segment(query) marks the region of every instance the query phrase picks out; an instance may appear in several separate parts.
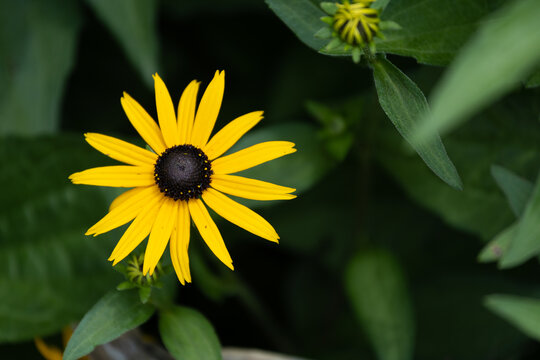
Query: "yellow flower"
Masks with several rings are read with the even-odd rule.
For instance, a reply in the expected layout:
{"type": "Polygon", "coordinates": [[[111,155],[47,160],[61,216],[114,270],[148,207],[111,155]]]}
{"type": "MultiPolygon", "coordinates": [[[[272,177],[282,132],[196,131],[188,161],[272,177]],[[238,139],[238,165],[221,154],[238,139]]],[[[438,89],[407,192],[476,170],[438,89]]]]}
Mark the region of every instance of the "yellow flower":
{"type": "Polygon", "coordinates": [[[272,141],[260,143],[226,156],[221,156],[228,150],[248,131],[262,119],[262,111],[252,112],[239,117],[227,124],[209,140],[220,109],[224,90],[224,72],[217,71],[204,93],[196,111],[196,104],[199,82],[194,80],[186,87],[179,101],[177,115],[166,86],[158,75],[154,74],[156,103],[159,126],[139,104],[125,92],[120,101],[130,122],[154,152],[106,135],[91,133],[85,134],[87,142],[99,151],[128,165],[98,167],[73,174],[69,177],[74,184],[81,184],[133,188],[120,195],[112,202],[108,214],[88,230],[86,234],[97,236],[132,221],[113,251],[109,259],[115,265],[127,256],[149,235],[144,258],[143,273],[152,275],[170,239],[170,252],[173,265],[180,282],[191,282],[188,254],[191,218],[209,249],[227,266],[233,270],[232,261],[219,230],[210,216],[205,204],[225,219],[260,237],[278,243],[279,236],[271,225],[258,214],[228,197],[223,193],[248,199],[265,200],[292,199],[295,189],[239,176],[232,174],[291,153],[295,152],[294,143],[283,141],[272,141]]]}
{"type": "Polygon", "coordinates": [[[337,3],[337,10],[333,17],[333,26],[334,30],[345,43],[355,46],[368,44],[372,42],[374,36],[378,35],[380,21],[378,11],[369,7],[373,0],[356,0],[352,5],[346,0],[341,4],[337,3]]]}

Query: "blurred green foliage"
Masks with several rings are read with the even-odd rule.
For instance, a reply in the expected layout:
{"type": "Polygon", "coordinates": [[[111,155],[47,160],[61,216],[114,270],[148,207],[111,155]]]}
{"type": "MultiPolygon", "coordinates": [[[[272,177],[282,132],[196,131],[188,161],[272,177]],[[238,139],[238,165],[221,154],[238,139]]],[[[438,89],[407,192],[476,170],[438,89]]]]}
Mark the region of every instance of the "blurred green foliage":
{"type": "Polygon", "coordinates": [[[156,1],[0,0],[0,202],[0,343],[0,358],[40,359],[31,342],[35,336],[50,336],[83,319],[66,356],[77,357],[150,318],[157,303],[160,310],[142,329],[160,339],[176,358],[220,358],[218,346],[257,347],[314,359],[534,359],[539,357],[539,286],[535,259],[540,248],[539,228],[540,104],[537,18],[540,11],[539,1],[417,0],[377,1],[382,19],[396,22],[402,29],[389,30],[375,42],[378,54],[373,63],[353,64],[348,53],[324,53],[326,42],[313,36],[324,25],[317,0],[156,1]],[[109,293],[123,280],[107,260],[123,229],[93,238],[83,233],[104,214],[118,190],[70,185],[67,175],[84,169],[113,163],[84,143],[82,132],[99,132],[138,142],[120,106],[121,91],[127,91],[155,116],[151,74],[159,71],[176,103],[184,86],[195,77],[206,85],[217,68],[227,70],[226,93],[216,128],[249,111],[265,110],[265,120],[237,144],[236,149],[264,140],[289,140],[297,143],[298,153],[246,171],[245,175],[297,188],[299,197],[289,202],[247,202],[272,223],[281,237],[279,246],[267,243],[216,218],[236,265],[233,273],[216,262],[196,235],[189,246],[194,283],[182,288],[171,275],[162,290],[152,292],[150,305],[141,305],[136,290],[109,293]],[[435,130],[426,149],[413,139],[433,102],[433,118],[449,116],[453,131],[440,140],[435,130]],[[104,319],[116,321],[103,332],[104,319]]]}

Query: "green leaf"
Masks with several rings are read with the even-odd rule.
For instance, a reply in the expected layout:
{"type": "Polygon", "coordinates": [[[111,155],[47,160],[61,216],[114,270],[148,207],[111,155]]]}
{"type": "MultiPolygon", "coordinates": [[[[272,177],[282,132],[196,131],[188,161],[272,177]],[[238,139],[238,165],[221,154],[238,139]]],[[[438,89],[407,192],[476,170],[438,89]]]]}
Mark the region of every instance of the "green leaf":
{"type": "Polygon", "coordinates": [[[187,360],[197,360],[201,359],[210,360],[217,360],[222,359],[220,342],[210,322],[201,314],[197,311],[190,308],[177,306],[173,308],[161,311],[159,315],[159,329],[163,342],[168,350],[176,359],[187,360]]]}
{"type": "Polygon", "coordinates": [[[124,49],[127,55],[130,60],[140,73],[142,79],[147,85],[151,86],[153,81],[150,75],[159,71],[158,64],[158,39],[156,23],[158,5],[156,0],[86,0],[99,17],[116,37],[119,43],[124,49]]]}
{"type": "Polygon", "coordinates": [[[18,341],[46,335],[56,332],[71,322],[78,321],[103,293],[118,283],[119,276],[106,260],[119,237],[114,232],[94,238],[84,236],[85,231],[107,212],[108,203],[117,192],[107,189],[72,185],[67,178],[72,173],[86,168],[103,165],[104,157],[89,147],[81,136],[65,136],[0,139],[0,161],[2,165],[1,188],[10,190],[0,192],[0,273],[0,299],[0,341],[18,341]]]}
{"type": "Polygon", "coordinates": [[[390,253],[382,251],[365,251],[353,258],[348,267],[346,275],[346,290],[358,318],[363,327],[380,360],[401,360],[412,359],[413,353],[415,326],[409,297],[402,270],[394,258],[390,253]]]}
{"type": "Polygon", "coordinates": [[[478,256],[478,261],[484,263],[499,261],[503,255],[507,253],[509,247],[511,242],[516,235],[517,224],[513,224],[504,230],[500,233],[484,247],[478,256]]]}
{"type": "Polygon", "coordinates": [[[379,146],[375,155],[383,165],[405,190],[412,199],[438,215],[452,226],[476,234],[486,241],[490,240],[515,220],[515,216],[511,211],[507,200],[492,178],[491,169],[492,164],[500,164],[528,178],[534,178],[540,166],[540,124],[535,120],[536,112],[534,104],[538,103],[537,96],[531,92],[510,96],[502,102],[480,114],[475,121],[468,123],[445,139],[445,143],[463,179],[464,187],[463,192],[456,192],[430,175],[429,171],[416,155],[407,153],[395,136],[395,130],[383,121],[383,115],[377,112],[366,115],[377,119],[380,125],[377,133],[379,146]]]}
{"type": "Polygon", "coordinates": [[[517,225],[515,236],[509,247],[507,252],[502,258],[499,264],[501,268],[507,268],[519,265],[540,252],[540,228],[538,225],[538,220],[540,217],[540,176],[535,183],[533,192],[522,216],[517,225]]]}
{"type": "Polygon", "coordinates": [[[527,203],[533,191],[533,184],[527,180],[520,177],[504,167],[493,165],[491,168],[491,173],[498,185],[504,193],[516,217],[520,217],[525,209],[527,203]]]}
{"type": "Polygon", "coordinates": [[[148,320],[154,312],[155,308],[151,305],[141,303],[139,299],[138,292],[134,290],[121,291],[113,290],[100,299],[83,318],[75,330],[65,350],[63,360],[75,360],[90,353],[96,346],[107,343],[117,338],[124,333],[142,324],[148,320]]]}
{"type": "Polygon", "coordinates": [[[57,130],[60,119],[60,105],[66,80],[72,69],[76,46],[76,40],[80,25],[79,7],[78,2],[66,0],[53,0],[45,2],[37,0],[30,1],[0,1],[0,82],[2,86],[0,93],[0,134],[16,134],[27,135],[52,133],[57,130]]]}
{"type": "Polygon", "coordinates": [[[467,0],[392,0],[381,15],[381,21],[393,21],[401,26],[401,30],[391,31],[383,31],[385,39],[376,39],[377,50],[381,52],[414,57],[420,63],[439,65],[449,64],[462,46],[475,31],[483,18],[499,5],[501,1],[467,0]]]}
{"type": "Polygon", "coordinates": [[[327,41],[315,37],[314,34],[325,24],[319,19],[326,14],[309,0],[264,0],[270,8],[295,34],[303,43],[317,51],[321,49],[326,45],[327,41]]]}
{"type": "Polygon", "coordinates": [[[538,20],[540,16],[540,2],[536,0],[513,1],[496,13],[492,15],[489,19],[467,44],[453,63],[447,70],[445,75],[433,93],[432,112],[424,118],[420,127],[416,130],[415,139],[419,141],[438,132],[445,132],[457,126],[479,110],[491,103],[507,92],[513,89],[533,71],[540,61],[540,33],[538,29],[538,20]],[[485,64],[488,58],[489,66],[485,64]]]}
{"type": "MultiPolygon", "coordinates": [[[[501,166],[493,165],[491,168],[491,173],[498,185],[504,193],[516,217],[520,217],[524,211],[533,189],[533,184],[517,175],[511,171],[501,166]]],[[[484,247],[478,257],[478,261],[483,262],[499,261],[507,252],[511,242],[516,235],[517,223],[507,228],[500,233],[484,247]]]]}
{"type": "Polygon", "coordinates": [[[531,298],[512,295],[496,294],[485,297],[485,306],[493,312],[506,320],[530,337],[540,341],[540,299],[531,298]]]}
{"type": "Polygon", "coordinates": [[[373,65],[375,84],[380,104],[386,114],[399,132],[415,150],[433,172],[449,185],[457,189],[462,189],[461,180],[452,162],[449,158],[442,142],[438,135],[434,135],[428,140],[421,143],[412,143],[412,135],[417,127],[420,118],[429,111],[427,102],[421,90],[403,73],[386,59],[381,58],[373,65]]]}

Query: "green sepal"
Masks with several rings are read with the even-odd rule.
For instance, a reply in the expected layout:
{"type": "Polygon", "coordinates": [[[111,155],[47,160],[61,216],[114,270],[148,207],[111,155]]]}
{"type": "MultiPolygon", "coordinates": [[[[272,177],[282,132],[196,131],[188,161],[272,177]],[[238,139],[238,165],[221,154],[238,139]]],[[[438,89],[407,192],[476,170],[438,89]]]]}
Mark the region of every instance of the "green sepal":
{"type": "Polygon", "coordinates": [[[325,16],[323,17],[321,17],[320,20],[325,23],[329,25],[333,25],[334,19],[333,21],[333,17],[325,16]]]}
{"type": "Polygon", "coordinates": [[[324,2],[320,3],[320,6],[323,11],[330,15],[334,15],[337,11],[338,8],[336,3],[334,2],[324,2]]]}
{"type": "Polygon", "coordinates": [[[332,39],[324,48],[324,50],[329,51],[337,49],[339,47],[341,47],[343,43],[342,43],[341,39],[337,38],[332,39]]]}
{"type": "Polygon", "coordinates": [[[328,39],[332,37],[332,31],[330,28],[326,27],[319,29],[314,35],[314,37],[321,39],[328,39]]]}
{"type": "Polygon", "coordinates": [[[119,291],[122,291],[131,289],[136,287],[136,285],[129,281],[125,281],[121,283],[115,288],[119,291]]]}
{"type": "Polygon", "coordinates": [[[369,49],[371,53],[371,54],[375,55],[376,53],[376,45],[374,41],[373,41],[369,43],[369,49]]]}
{"type": "Polygon", "coordinates": [[[362,53],[359,47],[354,47],[352,51],[352,56],[353,62],[357,64],[360,62],[362,53]]]}
{"type": "Polygon", "coordinates": [[[380,31],[381,30],[400,30],[403,28],[399,24],[393,21],[381,21],[379,24],[380,31]]]}
{"type": "Polygon", "coordinates": [[[139,296],[141,303],[146,304],[148,301],[151,295],[152,288],[148,286],[149,287],[140,287],[138,291],[139,296]]]}

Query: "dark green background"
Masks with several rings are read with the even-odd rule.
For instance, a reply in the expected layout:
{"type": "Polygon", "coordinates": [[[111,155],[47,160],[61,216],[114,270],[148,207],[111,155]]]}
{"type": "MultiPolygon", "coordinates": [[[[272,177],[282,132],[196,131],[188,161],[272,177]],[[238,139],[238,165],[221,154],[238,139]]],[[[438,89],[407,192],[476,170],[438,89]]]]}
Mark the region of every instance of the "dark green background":
{"type": "MultiPolygon", "coordinates": [[[[38,1],[1,1],[2,22],[1,73],[8,81],[0,99],[10,98],[10,80],[22,65],[20,55],[30,41],[46,41],[27,28],[45,10],[60,16],[73,36],[72,70],[66,69],[64,80],[40,75],[56,73],[44,65],[30,85],[17,96],[28,107],[36,106],[54,86],[59,86],[57,128],[22,132],[4,124],[20,122],[15,111],[3,116],[0,146],[1,165],[0,266],[5,277],[0,283],[0,354],[3,359],[39,358],[30,341],[34,335],[53,335],[68,322],[77,321],[99,297],[121,280],[106,261],[121,232],[85,239],[83,232],[107,212],[107,202],[117,193],[68,184],[67,174],[111,162],[84,143],[83,132],[98,132],[141,143],[121,108],[119,99],[125,90],[156,117],[151,75],[156,70],[165,81],[176,105],[183,88],[194,78],[206,85],[218,68],[226,71],[225,95],[217,129],[241,114],[264,109],[265,119],[242,144],[265,139],[296,141],[298,153],[248,172],[255,177],[300,189],[298,199],[259,207],[258,211],[272,223],[282,238],[278,247],[220,220],[219,225],[236,267],[232,273],[216,261],[197,235],[193,235],[190,250],[193,283],[184,287],[177,283],[177,303],[200,310],[213,324],[223,346],[254,347],[316,359],[376,359],[370,343],[380,341],[374,323],[386,322],[392,332],[392,321],[404,315],[406,327],[397,333],[405,345],[414,343],[414,359],[537,359],[540,346],[483,307],[483,298],[490,293],[538,294],[538,266],[534,260],[514,270],[498,270],[495,265],[477,263],[477,255],[487,241],[515,220],[506,199],[490,174],[490,166],[499,164],[534,182],[540,163],[539,90],[519,88],[443,139],[464,183],[462,193],[441,182],[407,146],[379,107],[370,70],[343,58],[323,56],[303,45],[263,2],[247,0],[224,1],[161,1],[156,4],[155,25],[156,67],[143,75],[135,57],[148,58],[148,54],[129,55],[92,6],[92,2],[56,0],[45,6],[38,1]],[[36,266],[37,258],[60,252],[66,266],[50,261],[36,266]],[[27,326],[8,320],[12,306],[27,319],[27,326]],[[380,290],[388,278],[396,279],[400,289],[380,290]],[[390,299],[394,313],[387,313],[384,303],[390,299]],[[97,248],[90,256],[87,247],[97,248]]],[[[418,63],[413,59],[393,55],[388,58],[417,83],[427,96],[444,69],[418,63]]],[[[48,64],[56,70],[57,60],[70,46],[51,46],[44,42],[41,54],[31,64],[48,64]]],[[[157,322],[154,318],[142,328],[157,337],[157,322]]]]}

